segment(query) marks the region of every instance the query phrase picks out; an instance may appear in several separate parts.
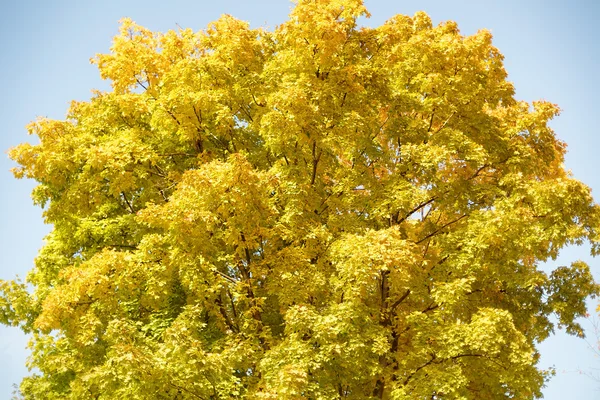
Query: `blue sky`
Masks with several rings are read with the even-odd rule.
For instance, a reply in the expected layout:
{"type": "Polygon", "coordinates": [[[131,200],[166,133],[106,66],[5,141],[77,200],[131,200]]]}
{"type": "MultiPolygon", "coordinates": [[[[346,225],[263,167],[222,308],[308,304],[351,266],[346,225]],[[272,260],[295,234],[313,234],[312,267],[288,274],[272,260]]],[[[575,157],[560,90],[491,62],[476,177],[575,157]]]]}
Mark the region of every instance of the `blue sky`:
{"type": "MultiPolygon", "coordinates": [[[[38,116],[63,119],[71,99],[86,100],[91,96],[91,89],[107,89],[107,84],[100,79],[96,69],[88,60],[97,53],[107,52],[112,38],[117,32],[119,19],[126,16],[153,30],[175,29],[179,26],[200,30],[224,12],[249,21],[253,27],[264,26],[272,28],[286,19],[292,3],[285,0],[158,1],[154,0],[60,1],[6,0],[0,6],[0,122],[0,149],[4,150],[29,139],[23,126],[38,116]]],[[[600,104],[600,34],[596,25],[600,14],[600,2],[589,0],[480,0],[400,0],[364,0],[372,15],[365,25],[376,26],[395,14],[413,14],[420,9],[426,11],[436,24],[446,20],[456,20],[463,34],[471,34],[482,28],[488,28],[494,36],[494,43],[504,55],[509,77],[517,89],[517,98],[529,101],[543,98],[558,104],[564,112],[552,124],[559,137],[568,143],[567,166],[577,178],[591,186],[594,194],[600,193],[600,158],[596,157],[600,136],[596,120],[600,104]]],[[[33,265],[33,260],[49,227],[42,224],[40,210],[32,206],[29,195],[34,183],[14,180],[8,169],[14,166],[5,155],[0,158],[0,254],[0,279],[11,279],[17,274],[24,276],[33,265]]],[[[579,372],[600,368],[600,359],[595,358],[585,342],[559,333],[541,345],[543,367],[555,365],[558,373],[543,392],[549,400],[600,398],[600,381],[594,381],[579,372]]],[[[25,373],[26,339],[17,329],[0,327],[0,399],[10,398],[12,383],[18,383],[25,373]]],[[[559,260],[545,269],[580,258],[590,263],[596,277],[600,280],[600,260],[590,260],[588,248],[572,248],[564,251],[559,260]]],[[[597,302],[589,301],[593,311],[597,302]]]]}

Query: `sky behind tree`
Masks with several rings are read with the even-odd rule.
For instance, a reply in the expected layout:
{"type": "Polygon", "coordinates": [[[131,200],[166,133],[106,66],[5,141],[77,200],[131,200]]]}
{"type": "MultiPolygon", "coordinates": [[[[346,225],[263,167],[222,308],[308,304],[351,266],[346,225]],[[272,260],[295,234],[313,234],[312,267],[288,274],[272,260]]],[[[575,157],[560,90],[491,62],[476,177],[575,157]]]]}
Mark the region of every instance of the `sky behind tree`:
{"type": "MultiPolygon", "coordinates": [[[[27,137],[24,126],[38,116],[64,119],[70,100],[88,100],[92,89],[108,90],[109,84],[101,80],[95,66],[88,63],[91,56],[109,51],[112,37],[117,33],[119,18],[128,17],[151,30],[164,31],[180,27],[198,30],[225,13],[250,22],[251,26],[272,29],[286,19],[292,4],[284,0],[171,1],[140,0],[92,2],[23,0],[18,2],[5,2],[0,8],[0,85],[3,94],[0,117],[3,122],[0,147],[3,151],[31,138],[27,137]]],[[[463,34],[469,35],[484,27],[494,34],[494,43],[504,55],[509,78],[515,85],[517,99],[529,101],[543,99],[559,104],[563,112],[552,124],[559,138],[569,143],[566,164],[576,177],[592,187],[594,195],[600,193],[600,177],[597,172],[600,162],[596,154],[600,140],[596,120],[600,104],[597,94],[600,88],[600,48],[598,42],[597,20],[600,15],[600,3],[589,0],[558,1],[527,0],[485,1],[404,0],[400,1],[364,0],[373,17],[360,22],[368,26],[377,26],[396,14],[412,15],[419,10],[427,11],[435,24],[448,20],[456,21],[463,34]]],[[[33,206],[29,194],[35,183],[15,180],[9,170],[14,164],[4,155],[0,160],[0,183],[4,193],[0,198],[0,279],[11,279],[17,274],[23,278],[32,267],[34,258],[49,227],[42,223],[41,210],[33,206]]],[[[544,390],[545,399],[600,398],[600,384],[578,372],[593,372],[593,368],[600,368],[600,359],[595,358],[585,342],[558,332],[541,345],[542,367],[556,366],[557,374],[544,390]]],[[[27,372],[25,365],[27,340],[18,329],[0,327],[0,398],[10,398],[12,383],[18,383],[27,372]]],[[[600,280],[600,259],[590,259],[588,247],[564,249],[564,260],[582,259],[590,263],[596,278],[600,280]]],[[[550,269],[561,264],[561,257],[544,267],[550,269]]],[[[592,312],[598,302],[593,300],[589,302],[592,312]]],[[[593,333],[589,332],[588,341],[595,342],[593,333]]],[[[585,320],[583,326],[592,327],[585,320]]]]}

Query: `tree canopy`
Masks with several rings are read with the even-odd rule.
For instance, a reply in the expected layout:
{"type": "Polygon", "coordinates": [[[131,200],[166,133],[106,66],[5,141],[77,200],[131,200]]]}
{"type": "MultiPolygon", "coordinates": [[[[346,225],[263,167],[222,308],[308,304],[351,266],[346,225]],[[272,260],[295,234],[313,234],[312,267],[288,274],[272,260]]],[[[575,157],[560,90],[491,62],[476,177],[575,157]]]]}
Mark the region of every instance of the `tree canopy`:
{"type": "Polygon", "coordinates": [[[557,324],[576,336],[584,334],[575,319],[586,313],[585,298],[599,293],[587,265],[579,260],[545,274],[540,263],[554,259],[565,245],[589,242],[598,253],[600,213],[588,189],[562,166],[566,147],[547,124],[560,110],[551,102],[518,102],[490,33],[484,30],[463,37],[453,21],[434,26],[426,13],[395,16],[377,28],[359,27],[357,18],[369,15],[361,0],[299,0],[286,22],[272,31],[253,28],[226,14],[199,33],[186,28],[158,34],[124,19],[109,53],[92,59],[113,90],[95,93],[89,101],[72,103],[65,120],[38,119],[27,127],[40,144],[23,143],[9,152],[18,165],[14,175],[37,180],[32,199],[43,208],[45,221],[53,227],[26,281],[0,281],[0,321],[31,333],[30,375],[19,386],[24,399],[485,399],[538,397],[549,372],[538,369],[536,345],[550,335],[557,324]]]}

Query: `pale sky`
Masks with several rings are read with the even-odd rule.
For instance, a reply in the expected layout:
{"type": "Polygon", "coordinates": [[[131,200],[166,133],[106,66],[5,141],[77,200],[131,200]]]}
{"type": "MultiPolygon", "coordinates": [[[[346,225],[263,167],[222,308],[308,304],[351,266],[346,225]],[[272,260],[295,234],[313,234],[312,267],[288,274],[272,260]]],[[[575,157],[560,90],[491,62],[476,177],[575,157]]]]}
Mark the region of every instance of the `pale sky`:
{"type": "MultiPolygon", "coordinates": [[[[70,101],[90,99],[92,89],[108,88],[88,60],[97,53],[107,52],[112,38],[117,32],[119,19],[126,16],[147,28],[164,31],[178,26],[200,30],[224,13],[249,21],[253,27],[265,26],[272,28],[285,20],[292,4],[285,0],[158,1],[154,0],[60,1],[26,0],[2,0],[0,4],[0,118],[1,124],[0,149],[4,151],[28,139],[24,126],[38,116],[63,119],[70,101]]],[[[559,104],[563,112],[552,124],[559,138],[568,143],[567,166],[576,177],[592,187],[593,193],[600,197],[600,158],[596,156],[600,139],[596,118],[600,113],[600,35],[598,28],[600,1],[588,0],[387,0],[364,0],[373,17],[364,24],[374,27],[396,14],[412,15],[419,10],[425,10],[436,24],[446,20],[456,20],[462,33],[468,35],[482,28],[489,29],[494,36],[494,43],[504,55],[509,78],[515,85],[518,99],[529,101],[543,99],[559,104]]],[[[0,279],[12,279],[16,275],[25,276],[50,227],[43,225],[40,210],[32,205],[29,194],[34,182],[16,181],[8,170],[15,165],[3,154],[0,163],[0,279]]],[[[557,374],[543,391],[547,400],[600,398],[600,380],[594,381],[579,371],[593,373],[600,365],[585,341],[558,333],[541,345],[542,367],[556,366],[557,374]]],[[[0,399],[9,399],[13,383],[18,383],[26,373],[27,340],[18,329],[0,327],[0,399]]],[[[596,277],[600,281],[600,259],[591,259],[587,248],[566,249],[558,261],[547,265],[547,269],[579,259],[589,262],[596,277]]],[[[590,313],[596,308],[597,300],[590,300],[590,313]]],[[[588,332],[589,342],[594,342],[593,332],[588,332]]],[[[583,321],[584,326],[591,327],[590,321],[583,321]]]]}

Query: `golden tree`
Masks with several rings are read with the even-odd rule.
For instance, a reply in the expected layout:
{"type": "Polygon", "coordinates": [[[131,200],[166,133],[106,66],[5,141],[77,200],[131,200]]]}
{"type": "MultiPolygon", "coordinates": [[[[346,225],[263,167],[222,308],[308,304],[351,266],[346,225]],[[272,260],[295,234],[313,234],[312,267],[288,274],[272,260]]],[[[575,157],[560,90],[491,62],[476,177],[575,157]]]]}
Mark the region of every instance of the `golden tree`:
{"type": "Polygon", "coordinates": [[[89,102],[73,102],[65,121],[39,119],[28,127],[41,140],[38,145],[22,144],[9,153],[20,165],[14,175],[39,181],[32,196],[53,228],[26,282],[1,282],[0,320],[32,334],[30,366],[35,370],[21,385],[22,396],[33,399],[370,399],[482,399],[539,397],[547,373],[538,369],[536,345],[553,331],[552,314],[570,334],[583,334],[575,319],[586,312],[584,300],[599,292],[586,264],[578,261],[545,274],[538,266],[568,244],[590,241],[596,253],[600,215],[587,186],[572,178],[563,166],[565,146],[547,125],[559,110],[554,104],[518,102],[488,31],[462,37],[453,21],[433,27],[427,14],[394,17],[378,28],[358,28],[356,18],[368,14],[361,0],[299,0],[288,20],[272,32],[251,28],[244,22],[226,15],[197,34],[189,29],[156,34],[125,19],[109,53],[94,58],[102,77],[112,82],[112,91],[95,93],[89,102]]]}

